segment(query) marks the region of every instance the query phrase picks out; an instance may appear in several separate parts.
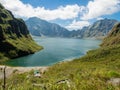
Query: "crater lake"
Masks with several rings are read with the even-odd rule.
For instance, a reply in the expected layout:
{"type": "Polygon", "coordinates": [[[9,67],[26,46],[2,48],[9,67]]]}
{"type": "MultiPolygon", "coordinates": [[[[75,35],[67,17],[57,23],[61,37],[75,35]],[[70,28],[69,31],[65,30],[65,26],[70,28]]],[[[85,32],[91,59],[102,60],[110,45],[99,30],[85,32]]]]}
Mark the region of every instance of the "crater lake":
{"type": "Polygon", "coordinates": [[[21,66],[25,67],[34,66],[49,66],[59,62],[64,61],[72,60],[76,58],[78,58],[86,54],[87,51],[98,48],[100,43],[101,43],[101,40],[91,39],[80,39],[58,38],[45,38],[37,37],[33,37],[34,39],[38,44],[43,46],[44,48],[44,49],[40,51],[30,55],[14,59],[10,60],[9,60],[4,64],[11,66],[21,66]]]}

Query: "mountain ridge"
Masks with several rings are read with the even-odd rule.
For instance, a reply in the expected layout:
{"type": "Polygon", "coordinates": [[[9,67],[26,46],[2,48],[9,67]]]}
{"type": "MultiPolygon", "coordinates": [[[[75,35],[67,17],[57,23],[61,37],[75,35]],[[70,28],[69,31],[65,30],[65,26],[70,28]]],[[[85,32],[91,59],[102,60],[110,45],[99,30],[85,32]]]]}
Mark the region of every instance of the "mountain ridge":
{"type": "Polygon", "coordinates": [[[91,38],[96,37],[94,38],[106,36],[107,34],[118,21],[113,19],[105,19],[94,22],[93,24],[87,27],[83,27],[83,28],[79,30],[75,30],[69,31],[69,30],[54,23],[51,23],[49,22],[36,17],[31,17],[33,18],[29,18],[26,22],[27,26],[28,26],[29,30],[33,36],[34,35],[40,36],[42,35],[50,37],[59,37],[74,38],[91,38]]]}
{"type": "Polygon", "coordinates": [[[41,36],[41,34],[49,37],[70,37],[68,36],[69,32],[68,30],[62,27],[61,26],[54,23],[50,23],[44,20],[40,19],[36,17],[34,17],[30,18],[30,19],[26,21],[26,23],[28,27],[28,28],[32,35],[41,36]]]}

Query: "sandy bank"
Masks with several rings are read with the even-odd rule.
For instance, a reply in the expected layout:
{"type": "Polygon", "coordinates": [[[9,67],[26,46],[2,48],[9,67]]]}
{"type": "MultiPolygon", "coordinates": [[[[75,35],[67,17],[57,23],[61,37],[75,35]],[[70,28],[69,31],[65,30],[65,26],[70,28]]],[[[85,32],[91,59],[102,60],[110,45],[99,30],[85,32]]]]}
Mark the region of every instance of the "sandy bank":
{"type": "MultiPolygon", "coordinates": [[[[47,70],[48,67],[14,67],[6,66],[6,72],[6,77],[9,77],[16,69],[18,73],[22,73],[31,71],[32,70],[38,70],[42,73],[47,70]]],[[[3,78],[3,69],[5,66],[1,65],[0,66],[0,79],[3,78]]]]}

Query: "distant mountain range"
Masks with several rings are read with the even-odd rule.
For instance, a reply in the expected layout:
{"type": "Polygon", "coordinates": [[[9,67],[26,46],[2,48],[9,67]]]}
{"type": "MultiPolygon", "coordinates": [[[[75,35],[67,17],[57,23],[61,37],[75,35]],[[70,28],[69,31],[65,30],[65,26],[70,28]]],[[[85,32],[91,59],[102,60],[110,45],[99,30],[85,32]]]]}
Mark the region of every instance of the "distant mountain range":
{"type": "Polygon", "coordinates": [[[29,30],[32,35],[39,36],[54,37],[61,37],[76,38],[89,38],[89,37],[91,38],[96,37],[94,38],[101,37],[106,36],[106,35],[112,28],[117,22],[118,24],[118,21],[116,20],[111,19],[107,19],[99,20],[94,23],[91,25],[87,27],[85,27],[80,30],[76,30],[70,31],[63,27],[61,27],[61,26],[54,23],[51,23],[36,17],[31,17],[33,18],[29,18],[26,22],[26,26],[27,25],[29,30]]]}

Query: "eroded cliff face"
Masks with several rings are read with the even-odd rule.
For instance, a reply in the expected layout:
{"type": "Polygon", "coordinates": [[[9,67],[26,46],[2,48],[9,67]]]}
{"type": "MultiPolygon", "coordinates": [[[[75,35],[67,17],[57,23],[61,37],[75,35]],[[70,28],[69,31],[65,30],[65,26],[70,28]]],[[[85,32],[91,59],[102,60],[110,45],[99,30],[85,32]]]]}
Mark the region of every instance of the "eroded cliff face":
{"type": "Polygon", "coordinates": [[[3,58],[1,57],[14,58],[30,54],[35,52],[43,48],[39,46],[32,40],[32,39],[30,35],[26,25],[25,26],[25,22],[21,19],[18,19],[13,16],[11,12],[7,10],[0,4],[0,56],[1,60],[3,58]]]}

